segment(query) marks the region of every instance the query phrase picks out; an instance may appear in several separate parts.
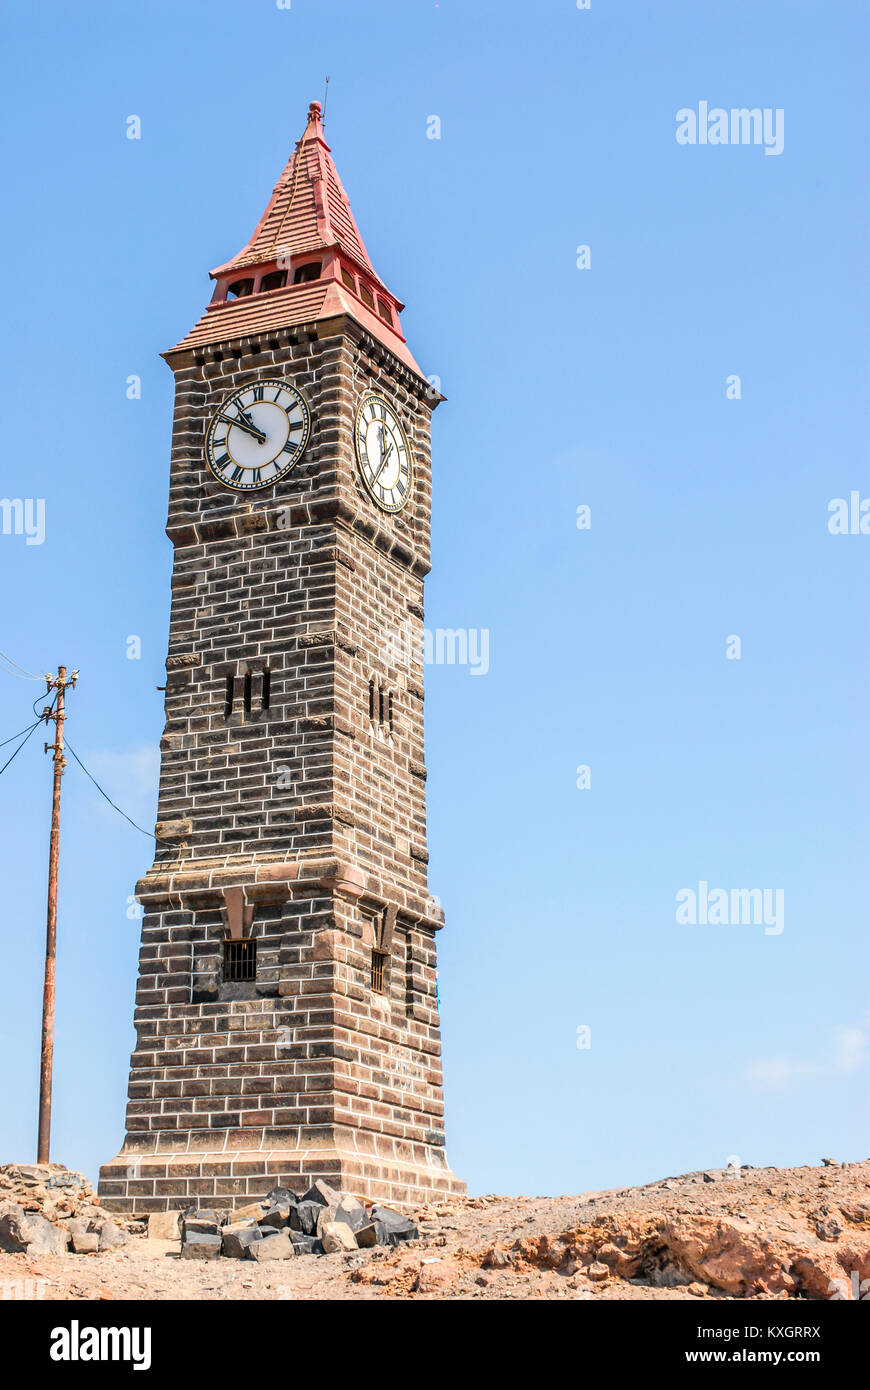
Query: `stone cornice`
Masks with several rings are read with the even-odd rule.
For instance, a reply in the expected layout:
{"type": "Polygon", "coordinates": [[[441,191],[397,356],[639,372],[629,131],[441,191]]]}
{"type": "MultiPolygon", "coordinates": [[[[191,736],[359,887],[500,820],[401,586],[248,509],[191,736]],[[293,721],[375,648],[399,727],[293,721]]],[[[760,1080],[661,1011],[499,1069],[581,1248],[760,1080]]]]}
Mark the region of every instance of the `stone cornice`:
{"type": "Polygon", "coordinates": [[[194,910],[224,906],[226,889],[241,888],[246,902],[253,904],[280,903],[295,895],[324,889],[358,901],[365,907],[379,912],[386,907],[395,907],[401,918],[420,928],[437,931],[444,925],[444,913],[432,901],[389,883],[367,872],[351,860],[330,857],[269,861],[245,859],[234,862],[221,859],[183,862],[173,867],[154,866],[136,885],[136,897],[148,910],[159,911],[182,907],[194,910]]]}

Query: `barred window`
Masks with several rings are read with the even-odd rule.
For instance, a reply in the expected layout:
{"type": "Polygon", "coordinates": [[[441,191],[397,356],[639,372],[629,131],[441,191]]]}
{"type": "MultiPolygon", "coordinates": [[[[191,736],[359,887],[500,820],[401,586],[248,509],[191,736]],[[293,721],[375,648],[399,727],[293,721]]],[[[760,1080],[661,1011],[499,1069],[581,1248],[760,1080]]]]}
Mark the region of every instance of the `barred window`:
{"type": "Polygon", "coordinates": [[[385,989],[387,954],[375,948],[372,952],[371,969],[371,988],[373,992],[384,993],[385,989]]]}
{"type": "Polygon", "coordinates": [[[257,954],[257,943],[255,939],[233,939],[224,941],[224,982],[252,981],[256,979],[257,954]]]}

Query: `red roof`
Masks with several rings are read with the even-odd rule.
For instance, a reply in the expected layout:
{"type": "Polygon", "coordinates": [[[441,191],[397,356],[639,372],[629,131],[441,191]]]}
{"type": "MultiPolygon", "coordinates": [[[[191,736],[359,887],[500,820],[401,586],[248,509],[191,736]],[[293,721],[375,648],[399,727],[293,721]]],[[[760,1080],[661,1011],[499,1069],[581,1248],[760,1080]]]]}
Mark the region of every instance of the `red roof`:
{"type": "Polygon", "coordinates": [[[423,374],[408,349],[398,323],[402,304],[390,293],[374,271],[323,134],[320,102],[310,104],[307,125],[274,189],[269,202],[247,245],[234,258],[210,272],[218,284],[215,297],[191,332],[170,352],[348,313],[419,376],[423,374]],[[284,267],[293,272],[301,255],[323,254],[319,279],[260,292],[258,268],[284,267]],[[225,298],[228,283],[253,275],[257,292],[234,299],[225,298]],[[382,304],[382,314],[364,302],[365,295],[382,304]]]}
{"type": "Polygon", "coordinates": [[[322,317],[321,311],[329,282],[315,282],[229,301],[215,300],[193,328],[172,351],[224,341],[303,323],[311,323],[322,317]]]}

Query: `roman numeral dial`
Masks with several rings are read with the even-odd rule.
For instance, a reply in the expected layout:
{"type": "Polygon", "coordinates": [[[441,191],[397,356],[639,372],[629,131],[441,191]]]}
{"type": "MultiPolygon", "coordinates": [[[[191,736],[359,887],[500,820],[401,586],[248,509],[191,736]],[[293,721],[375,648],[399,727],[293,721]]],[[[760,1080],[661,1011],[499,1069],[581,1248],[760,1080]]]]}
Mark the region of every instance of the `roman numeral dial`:
{"type": "Polygon", "coordinates": [[[358,407],[355,425],[355,447],[358,466],[363,483],[375,503],[385,512],[399,512],[406,504],[410,496],[413,479],[413,463],[406,433],[396,413],[384,398],[371,394],[363,397],[358,407]]]}
{"type": "Polygon", "coordinates": [[[310,414],[306,401],[296,387],[281,379],[267,379],[239,389],[225,399],[215,412],[207,429],[205,445],[206,461],[211,472],[224,486],[239,491],[251,491],[270,486],[286,476],[300,459],[308,442],[310,431],[310,414]]]}

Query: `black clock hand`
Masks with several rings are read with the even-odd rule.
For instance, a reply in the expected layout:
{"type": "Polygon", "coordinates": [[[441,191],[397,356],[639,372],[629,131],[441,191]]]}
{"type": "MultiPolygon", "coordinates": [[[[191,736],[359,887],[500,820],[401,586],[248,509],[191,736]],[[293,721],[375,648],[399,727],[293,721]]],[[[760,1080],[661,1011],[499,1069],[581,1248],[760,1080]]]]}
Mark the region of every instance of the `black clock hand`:
{"type": "Polygon", "coordinates": [[[235,402],[234,405],[239,415],[250,429],[255,430],[263,436],[261,442],[265,442],[265,435],[256,425],[248,410],[244,409],[239,402],[235,402]]]}
{"type": "Polygon", "coordinates": [[[394,447],[394,441],[391,440],[389,447],[382,456],[378,470],[373,481],[373,486],[377,484],[378,480],[382,473],[392,451],[394,447]]]}
{"type": "Polygon", "coordinates": [[[220,418],[232,426],[240,429],[248,433],[257,439],[261,443],[265,443],[266,435],[245,415],[238,417],[233,417],[221,412],[220,418]]]}

